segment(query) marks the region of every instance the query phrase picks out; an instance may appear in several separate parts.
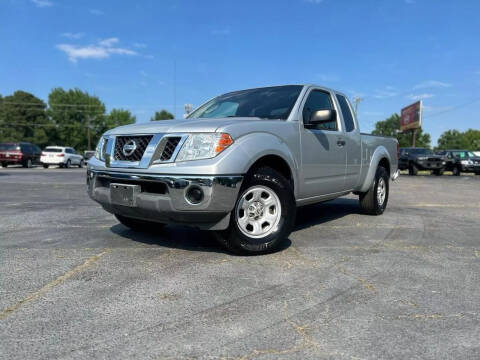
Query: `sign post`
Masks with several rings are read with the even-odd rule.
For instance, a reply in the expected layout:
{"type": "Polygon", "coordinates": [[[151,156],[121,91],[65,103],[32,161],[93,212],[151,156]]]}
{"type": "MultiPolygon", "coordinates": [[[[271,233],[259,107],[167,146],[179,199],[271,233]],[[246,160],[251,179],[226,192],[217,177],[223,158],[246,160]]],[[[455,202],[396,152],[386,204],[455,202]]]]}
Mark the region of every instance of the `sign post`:
{"type": "Polygon", "coordinates": [[[411,131],[411,146],[415,148],[416,130],[421,128],[422,112],[422,104],[421,100],[408,106],[401,110],[400,130],[404,132],[411,131]]]}

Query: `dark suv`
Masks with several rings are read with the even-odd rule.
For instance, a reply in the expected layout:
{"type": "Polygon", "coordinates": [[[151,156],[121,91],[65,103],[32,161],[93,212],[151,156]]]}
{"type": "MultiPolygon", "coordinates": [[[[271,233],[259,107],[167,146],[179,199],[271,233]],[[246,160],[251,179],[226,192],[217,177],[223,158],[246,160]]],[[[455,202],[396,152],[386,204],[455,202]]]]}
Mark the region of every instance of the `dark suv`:
{"type": "Polygon", "coordinates": [[[24,142],[18,142],[16,143],[4,143],[0,144],[0,162],[2,167],[6,167],[12,164],[20,164],[24,167],[30,168],[34,164],[40,164],[41,149],[36,145],[30,143],[24,142]]]}
{"type": "Polygon", "coordinates": [[[429,170],[434,174],[439,176],[443,174],[445,167],[446,163],[443,157],[439,155],[435,155],[432,150],[424,148],[400,148],[400,155],[398,165],[399,170],[409,170],[409,175],[417,175],[419,170],[429,170]]]}
{"type": "Polygon", "coordinates": [[[461,172],[475,173],[476,175],[480,175],[480,157],[476,156],[471,151],[465,150],[443,150],[436,153],[443,157],[446,162],[445,170],[454,172],[453,175],[459,176],[461,172]]]}

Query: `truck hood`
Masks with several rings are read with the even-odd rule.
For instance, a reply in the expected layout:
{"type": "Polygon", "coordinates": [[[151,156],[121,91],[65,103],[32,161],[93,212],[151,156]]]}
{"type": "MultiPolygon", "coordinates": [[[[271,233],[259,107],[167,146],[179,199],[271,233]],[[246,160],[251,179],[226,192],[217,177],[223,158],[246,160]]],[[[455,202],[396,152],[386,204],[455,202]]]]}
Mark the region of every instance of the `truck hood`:
{"type": "Polygon", "coordinates": [[[146,123],[128,125],[115,128],[106,132],[106,135],[120,135],[139,134],[162,133],[177,133],[200,132],[214,132],[220,128],[224,128],[229,125],[239,123],[258,122],[262,120],[258,118],[239,118],[227,118],[205,119],[187,119],[165,120],[153,121],[146,123]]]}

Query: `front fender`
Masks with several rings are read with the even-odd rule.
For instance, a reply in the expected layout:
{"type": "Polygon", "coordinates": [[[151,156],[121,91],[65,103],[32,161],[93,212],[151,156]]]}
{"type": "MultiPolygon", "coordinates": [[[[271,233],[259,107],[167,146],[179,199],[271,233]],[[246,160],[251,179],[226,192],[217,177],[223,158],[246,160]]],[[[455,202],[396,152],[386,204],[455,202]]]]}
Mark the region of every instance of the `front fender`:
{"type": "Polygon", "coordinates": [[[235,142],[235,146],[222,163],[228,167],[232,166],[237,171],[230,170],[223,165],[222,173],[247,173],[253,164],[264,156],[273,155],[280,157],[288,164],[294,181],[296,195],[298,180],[297,176],[298,172],[298,163],[292,149],[281,138],[269,133],[260,133],[256,132],[241,137],[235,142]]]}
{"type": "MultiPolygon", "coordinates": [[[[383,158],[387,159],[389,163],[391,169],[392,160],[391,162],[391,157],[387,149],[383,146],[378,146],[372,155],[369,163],[369,167],[366,176],[362,185],[360,188],[360,192],[367,192],[370,187],[373,183],[378,165],[383,158]]],[[[389,173],[389,178],[391,175],[389,173]]]]}

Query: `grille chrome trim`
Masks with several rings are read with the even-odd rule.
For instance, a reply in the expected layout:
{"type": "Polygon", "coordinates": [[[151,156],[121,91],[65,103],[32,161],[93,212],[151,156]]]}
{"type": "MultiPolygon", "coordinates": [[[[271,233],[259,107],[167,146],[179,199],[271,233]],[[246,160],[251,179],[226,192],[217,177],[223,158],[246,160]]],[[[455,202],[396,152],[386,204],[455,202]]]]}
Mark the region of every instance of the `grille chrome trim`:
{"type": "Polygon", "coordinates": [[[161,140],[159,145],[155,153],[152,158],[152,164],[157,164],[170,163],[174,162],[179,152],[187,138],[188,138],[189,134],[169,134],[168,136],[164,136],[161,140]],[[173,152],[168,160],[162,160],[162,156],[164,151],[167,144],[171,138],[180,138],[173,152]]]}

